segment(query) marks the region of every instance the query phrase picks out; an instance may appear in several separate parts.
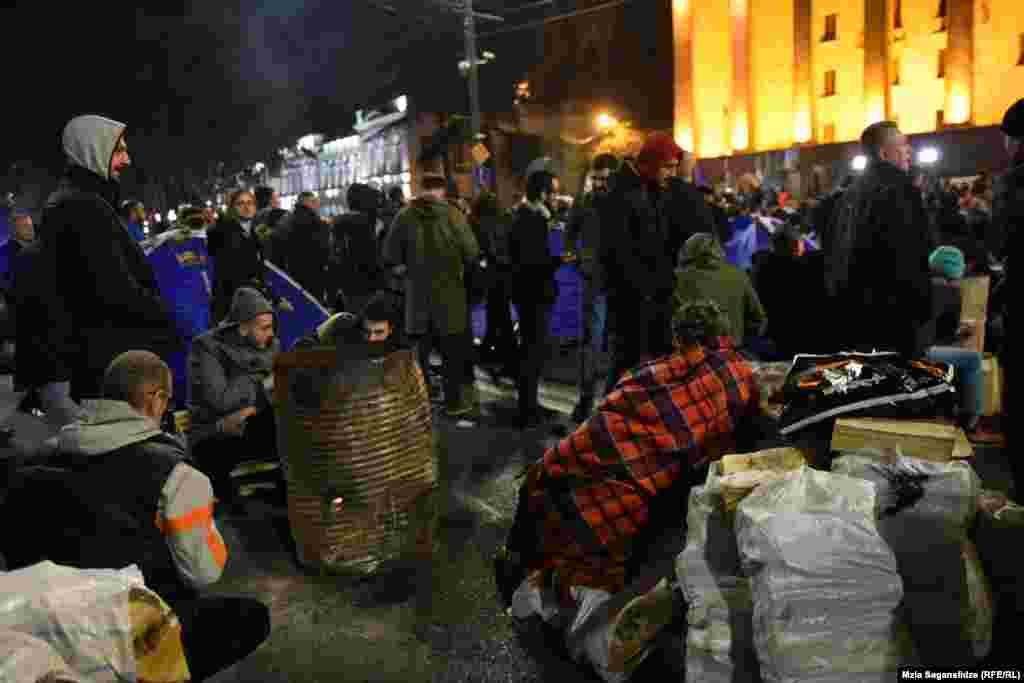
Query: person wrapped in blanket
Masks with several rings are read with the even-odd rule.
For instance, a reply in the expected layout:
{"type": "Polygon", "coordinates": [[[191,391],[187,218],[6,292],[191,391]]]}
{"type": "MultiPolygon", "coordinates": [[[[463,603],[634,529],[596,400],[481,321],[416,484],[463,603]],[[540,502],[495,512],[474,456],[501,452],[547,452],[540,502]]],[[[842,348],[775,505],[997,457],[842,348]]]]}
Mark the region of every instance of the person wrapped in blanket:
{"type": "MultiPolygon", "coordinates": [[[[590,418],[528,468],[520,493],[518,510],[508,541],[495,560],[500,593],[513,615],[522,618],[532,613],[531,596],[550,588],[561,608],[572,608],[581,587],[617,594],[636,577],[636,556],[643,556],[645,542],[658,531],[684,519],[689,487],[705,478],[709,463],[737,451],[760,407],[751,364],[734,349],[727,313],[713,301],[697,300],[681,304],[672,318],[673,353],[639,364],[624,374],[590,418]]],[[[674,593],[664,581],[656,586],[661,598],[648,594],[635,600],[618,614],[611,632],[609,670],[621,670],[657,632],[657,623],[638,639],[623,627],[634,608],[649,609],[674,593]]],[[[668,625],[675,610],[663,611],[661,626],[668,625]]]]}

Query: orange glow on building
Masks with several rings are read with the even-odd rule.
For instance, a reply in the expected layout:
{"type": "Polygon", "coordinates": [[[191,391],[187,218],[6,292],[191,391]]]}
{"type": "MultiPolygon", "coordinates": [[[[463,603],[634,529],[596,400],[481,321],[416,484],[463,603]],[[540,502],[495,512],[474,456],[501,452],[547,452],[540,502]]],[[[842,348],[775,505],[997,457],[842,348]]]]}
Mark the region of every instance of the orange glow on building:
{"type": "Polygon", "coordinates": [[[673,0],[673,32],[676,42],[686,42],[684,61],[677,45],[675,83],[690,94],[676,99],[674,134],[681,145],[703,158],[784,149],[795,144],[856,141],[866,125],[892,117],[907,134],[930,133],[946,125],[998,126],[1007,108],[1019,97],[1024,74],[1024,61],[1020,54],[1024,38],[1024,2],[1008,0],[946,0],[948,21],[936,19],[939,0],[900,0],[900,27],[894,25],[891,2],[880,0],[673,0]]]}

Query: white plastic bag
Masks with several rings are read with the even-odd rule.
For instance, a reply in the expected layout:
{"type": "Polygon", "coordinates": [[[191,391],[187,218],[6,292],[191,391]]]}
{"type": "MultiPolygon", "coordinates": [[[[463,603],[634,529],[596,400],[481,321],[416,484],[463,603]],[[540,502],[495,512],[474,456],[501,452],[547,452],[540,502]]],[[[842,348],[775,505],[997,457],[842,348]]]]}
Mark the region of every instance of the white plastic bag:
{"type": "Polygon", "coordinates": [[[20,570],[0,574],[0,627],[31,635],[50,644],[64,660],[71,672],[94,683],[117,683],[136,680],[136,666],[129,610],[129,597],[132,586],[144,586],[142,574],[135,565],[122,570],[80,570],[46,561],[20,570]]]}
{"type": "Polygon", "coordinates": [[[0,683],[85,683],[85,681],[71,673],[65,661],[50,644],[40,639],[19,631],[7,630],[0,630],[0,683]]]}
{"type": "Polygon", "coordinates": [[[734,525],[745,575],[750,576],[754,601],[754,638],[764,681],[774,682],[858,683],[892,681],[898,668],[912,657],[909,639],[900,637],[896,611],[904,593],[894,554],[879,534],[875,524],[875,493],[873,484],[860,479],[802,468],[790,477],[761,485],[739,504],[734,525]]]}
{"type": "Polygon", "coordinates": [[[688,683],[730,683],[735,680],[756,682],[761,680],[753,638],[753,604],[750,581],[743,575],[731,517],[725,513],[720,493],[715,488],[715,478],[710,472],[707,485],[691,489],[687,519],[687,542],[676,562],[676,573],[687,603],[686,679],[688,683]]]}

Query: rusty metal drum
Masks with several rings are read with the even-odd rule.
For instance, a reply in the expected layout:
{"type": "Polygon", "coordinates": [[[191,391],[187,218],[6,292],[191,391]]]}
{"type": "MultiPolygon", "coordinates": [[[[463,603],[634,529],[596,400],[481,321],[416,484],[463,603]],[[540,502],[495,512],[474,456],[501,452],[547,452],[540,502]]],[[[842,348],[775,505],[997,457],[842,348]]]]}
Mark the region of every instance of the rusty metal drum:
{"type": "Polygon", "coordinates": [[[434,453],[430,403],[424,378],[412,350],[399,350],[378,358],[351,358],[331,346],[279,354],[274,366],[278,445],[287,480],[289,521],[302,563],[327,571],[349,574],[367,574],[385,561],[397,558],[429,535],[429,518],[435,496],[437,473],[434,453]],[[345,499],[342,509],[336,513],[332,501],[338,497],[345,499]]]}

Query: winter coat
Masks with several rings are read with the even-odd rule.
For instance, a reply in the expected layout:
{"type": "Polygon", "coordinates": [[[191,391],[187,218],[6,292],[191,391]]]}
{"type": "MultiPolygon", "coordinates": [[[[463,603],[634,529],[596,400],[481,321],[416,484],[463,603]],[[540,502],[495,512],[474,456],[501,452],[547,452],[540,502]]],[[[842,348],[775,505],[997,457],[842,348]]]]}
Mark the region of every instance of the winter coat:
{"type": "Polygon", "coordinates": [[[273,263],[287,272],[286,263],[285,235],[282,229],[285,217],[289,214],[283,209],[267,208],[258,212],[253,221],[257,237],[262,249],[265,259],[273,263]]]}
{"type": "Polygon", "coordinates": [[[17,313],[15,357],[15,381],[19,386],[36,387],[53,382],[71,381],[73,364],[78,355],[78,345],[75,340],[74,325],[64,300],[57,291],[57,271],[53,252],[38,242],[23,251],[16,265],[12,303],[17,313]]]}
{"type": "Polygon", "coordinates": [[[675,285],[674,273],[678,251],[689,236],[699,232],[716,234],[714,218],[702,195],[691,184],[675,178],[666,190],[654,187],[644,181],[632,165],[627,162],[616,175],[606,212],[602,216],[602,238],[599,259],[606,278],[610,325],[623,329],[629,329],[630,312],[643,305],[669,308],[675,285]]]}
{"type": "MultiPolygon", "coordinates": [[[[1006,258],[1006,278],[1002,288],[1007,293],[1015,291],[1011,282],[1020,280],[1019,275],[1014,275],[1014,268],[1023,268],[1020,254],[1024,232],[1024,161],[1019,161],[1013,168],[1000,178],[997,184],[993,205],[993,217],[991,231],[993,237],[991,251],[1006,258]]],[[[1021,315],[1019,307],[1020,298],[1009,295],[1006,313],[1006,341],[1017,339],[1014,332],[1019,326],[1021,315]]],[[[1003,354],[1008,368],[1011,362],[1007,354],[1003,354]]]]}
{"type": "Polygon", "coordinates": [[[334,257],[332,281],[335,287],[339,287],[348,295],[363,296],[373,293],[382,283],[376,236],[376,224],[375,213],[356,212],[341,215],[336,218],[333,225],[334,257]]]}
{"type": "Polygon", "coordinates": [[[590,281],[596,290],[603,291],[605,278],[598,258],[601,235],[601,214],[600,207],[607,197],[592,192],[586,194],[572,209],[565,236],[565,243],[574,250],[578,241],[580,244],[579,267],[584,277],[590,281]]]}
{"type": "Polygon", "coordinates": [[[846,347],[895,351],[916,357],[923,351],[918,342],[918,328],[930,319],[932,308],[931,274],[928,262],[930,241],[928,222],[920,192],[912,185],[910,175],[888,162],[881,161],[872,165],[845,192],[837,207],[831,237],[825,241],[825,289],[831,300],[829,322],[846,347]]]}
{"type": "Polygon", "coordinates": [[[442,335],[463,334],[468,328],[468,306],[465,285],[465,264],[479,256],[479,246],[461,211],[445,202],[427,196],[415,199],[408,207],[399,213],[384,243],[383,258],[386,263],[405,267],[405,330],[408,335],[425,335],[432,327],[442,335]]]}
{"type": "Polygon", "coordinates": [[[178,438],[162,432],[156,422],[139,413],[126,402],[110,400],[85,401],[86,418],[65,427],[58,436],[56,463],[71,469],[70,483],[79,512],[64,523],[80,531],[76,565],[85,569],[139,565],[147,584],[171,604],[220,579],[227,557],[226,546],[212,517],[213,495],[210,479],[187,463],[184,445],[178,438]]]}
{"type": "Polygon", "coordinates": [[[544,204],[524,202],[516,209],[509,233],[509,252],[511,263],[511,293],[513,301],[518,304],[552,304],[557,300],[558,290],[555,273],[561,264],[560,257],[550,255],[549,240],[551,213],[544,204]]]}
{"type": "Polygon", "coordinates": [[[234,216],[226,215],[207,231],[207,247],[213,263],[213,294],[211,303],[214,321],[222,321],[227,314],[234,294],[237,289],[244,286],[254,287],[262,291],[266,290],[263,279],[264,257],[261,246],[253,230],[248,235],[234,216]]]}
{"type": "Polygon", "coordinates": [[[57,279],[56,290],[70,316],[77,353],[70,362],[79,387],[90,394],[96,392],[103,374],[113,358],[126,350],[149,350],[165,357],[180,349],[181,342],[168,309],[160,295],[155,276],[140,247],[116,212],[117,183],[107,177],[113,151],[124,130],[124,126],[100,117],[90,117],[88,126],[83,125],[65,136],[65,152],[72,162],[56,191],[48,200],[43,212],[40,232],[43,249],[52,257],[57,279]]]}
{"type": "Polygon", "coordinates": [[[237,322],[222,325],[196,338],[190,351],[189,366],[192,429],[190,433],[190,443],[193,447],[216,434],[216,424],[219,419],[247,407],[255,407],[259,412],[270,406],[270,397],[262,382],[272,374],[274,356],[280,351],[280,341],[275,338],[268,349],[257,349],[240,335],[237,322]]]}
{"type": "Polygon", "coordinates": [[[291,217],[287,237],[286,252],[287,272],[299,285],[322,303],[327,300],[327,270],[330,253],[330,229],[320,218],[315,211],[301,205],[296,208],[291,217]]]}
{"type": "Polygon", "coordinates": [[[773,341],[782,356],[792,356],[798,353],[828,353],[832,343],[825,343],[822,335],[817,334],[819,326],[807,325],[809,317],[826,309],[822,286],[820,252],[813,252],[798,257],[765,250],[754,255],[751,277],[756,292],[765,310],[768,321],[766,333],[773,341]]]}
{"type": "Polygon", "coordinates": [[[676,285],[674,303],[676,307],[684,303],[705,299],[718,303],[726,313],[730,322],[730,334],[737,346],[741,346],[745,336],[760,335],[768,318],[747,274],[723,260],[709,259],[686,263],[676,271],[676,285]]]}

